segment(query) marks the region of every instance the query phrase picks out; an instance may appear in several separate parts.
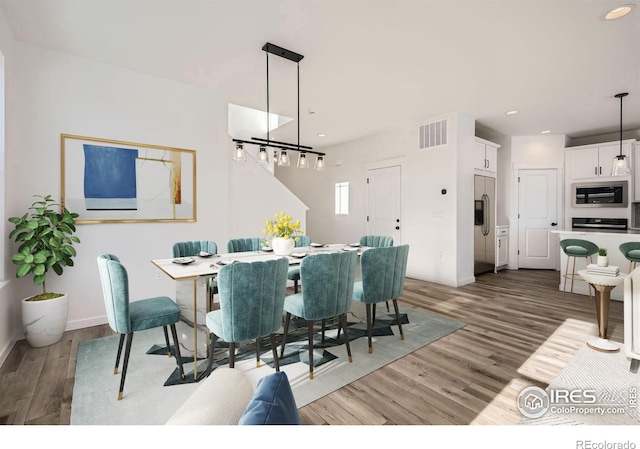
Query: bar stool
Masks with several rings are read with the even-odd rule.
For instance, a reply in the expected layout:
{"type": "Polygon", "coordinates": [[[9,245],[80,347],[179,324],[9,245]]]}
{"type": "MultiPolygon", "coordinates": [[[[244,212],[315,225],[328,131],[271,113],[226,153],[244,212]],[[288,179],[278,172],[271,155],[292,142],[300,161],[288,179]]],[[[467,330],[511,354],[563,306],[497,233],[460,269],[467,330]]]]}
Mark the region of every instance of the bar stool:
{"type": "Polygon", "coordinates": [[[630,261],[630,266],[629,273],[635,269],[637,262],[640,262],[640,242],[632,242],[625,242],[618,247],[626,259],[630,261]]]}
{"type": "MultiPolygon", "coordinates": [[[[593,263],[592,256],[598,252],[598,246],[591,242],[586,240],[576,239],[565,239],[560,241],[560,245],[562,249],[567,256],[567,261],[564,278],[565,278],[563,288],[563,299],[565,295],[567,279],[571,277],[571,293],[573,293],[574,278],[576,277],[576,269],[575,271],[576,258],[588,258],[590,263],[593,263]],[[573,269],[571,274],[568,273],[569,261],[573,257],[573,269]]],[[[590,300],[591,298],[591,287],[588,285],[590,300]]]]}

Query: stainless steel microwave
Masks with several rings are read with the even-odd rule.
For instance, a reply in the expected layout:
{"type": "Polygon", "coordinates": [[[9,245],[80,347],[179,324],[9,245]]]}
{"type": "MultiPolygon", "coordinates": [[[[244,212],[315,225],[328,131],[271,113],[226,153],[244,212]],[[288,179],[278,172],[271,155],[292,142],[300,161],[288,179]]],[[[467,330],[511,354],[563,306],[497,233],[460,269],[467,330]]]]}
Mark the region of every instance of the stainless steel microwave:
{"type": "Polygon", "coordinates": [[[613,181],[582,183],[574,183],[572,186],[572,203],[573,207],[627,207],[628,203],[628,181],[613,181]]]}

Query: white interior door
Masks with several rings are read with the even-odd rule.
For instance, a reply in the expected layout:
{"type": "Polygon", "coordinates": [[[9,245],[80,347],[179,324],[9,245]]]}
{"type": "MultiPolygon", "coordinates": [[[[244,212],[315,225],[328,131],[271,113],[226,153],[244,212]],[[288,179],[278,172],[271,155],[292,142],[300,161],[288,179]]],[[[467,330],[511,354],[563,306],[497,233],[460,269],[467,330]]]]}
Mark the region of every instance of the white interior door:
{"type": "Polygon", "coordinates": [[[401,166],[393,166],[389,167],[368,170],[367,176],[368,182],[368,211],[367,234],[374,235],[391,236],[394,240],[394,245],[401,245],[401,166]]]}
{"type": "Polygon", "coordinates": [[[557,269],[557,255],[558,247],[556,235],[549,232],[556,229],[557,223],[557,173],[555,169],[548,170],[519,170],[518,174],[519,180],[518,204],[519,214],[518,262],[519,268],[544,269],[557,269]]]}

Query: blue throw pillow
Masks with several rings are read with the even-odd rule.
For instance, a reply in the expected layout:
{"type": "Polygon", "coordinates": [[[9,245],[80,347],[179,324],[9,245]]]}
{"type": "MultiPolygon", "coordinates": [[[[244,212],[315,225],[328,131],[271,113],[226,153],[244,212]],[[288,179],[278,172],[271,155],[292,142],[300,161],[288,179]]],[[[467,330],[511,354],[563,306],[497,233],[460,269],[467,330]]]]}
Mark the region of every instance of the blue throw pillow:
{"type": "Polygon", "coordinates": [[[248,405],[239,421],[238,425],[282,425],[301,424],[300,419],[294,397],[287,376],[285,372],[277,372],[266,376],[259,380],[252,399],[248,405]]]}

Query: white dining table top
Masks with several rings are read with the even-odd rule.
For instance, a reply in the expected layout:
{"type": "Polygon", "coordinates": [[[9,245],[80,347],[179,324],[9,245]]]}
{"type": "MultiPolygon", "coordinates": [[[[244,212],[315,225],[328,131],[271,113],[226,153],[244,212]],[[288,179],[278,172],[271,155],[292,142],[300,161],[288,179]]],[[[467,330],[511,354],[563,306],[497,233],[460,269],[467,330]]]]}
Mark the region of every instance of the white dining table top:
{"type": "MultiPolygon", "coordinates": [[[[167,275],[174,280],[179,280],[190,279],[205,276],[211,276],[216,275],[221,267],[225,266],[219,262],[248,262],[272,260],[282,257],[286,257],[289,261],[290,265],[300,264],[304,257],[284,256],[279,256],[270,251],[261,251],[254,251],[218,254],[206,257],[196,256],[181,258],[176,258],[154,259],[151,262],[167,275]],[[186,264],[175,263],[175,261],[180,259],[193,259],[193,262],[186,264]]],[[[350,246],[346,244],[329,244],[318,247],[295,247],[293,254],[301,253],[307,255],[323,253],[330,253],[348,250],[357,251],[360,253],[369,248],[360,246],[350,246]]]]}

